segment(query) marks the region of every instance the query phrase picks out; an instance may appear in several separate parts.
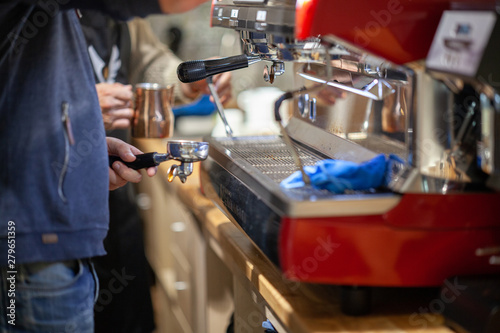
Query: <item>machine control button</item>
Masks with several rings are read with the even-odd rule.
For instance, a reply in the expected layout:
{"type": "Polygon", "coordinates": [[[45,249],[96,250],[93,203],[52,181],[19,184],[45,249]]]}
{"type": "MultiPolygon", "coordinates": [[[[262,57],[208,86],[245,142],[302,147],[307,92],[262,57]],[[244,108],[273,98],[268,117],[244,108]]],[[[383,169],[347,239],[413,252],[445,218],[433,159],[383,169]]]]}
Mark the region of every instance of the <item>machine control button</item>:
{"type": "Polygon", "coordinates": [[[255,29],[259,31],[264,31],[267,27],[267,23],[263,22],[255,22],[255,29]]]}
{"type": "Polygon", "coordinates": [[[317,102],[316,98],[312,98],[309,103],[309,118],[312,122],[316,121],[316,106],[317,102]]]}
{"type": "Polygon", "coordinates": [[[307,94],[302,94],[304,95],[300,95],[298,99],[298,109],[301,116],[305,118],[306,117],[308,116],[309,112],[309,95],[307,94]]]}
{"type": "Polygon", "coordinates": [[[267,11],[265,11],[259,10],[258,12],[257,10],[256,17],[256,21],[266,21],[267,15],[267,11]]]}

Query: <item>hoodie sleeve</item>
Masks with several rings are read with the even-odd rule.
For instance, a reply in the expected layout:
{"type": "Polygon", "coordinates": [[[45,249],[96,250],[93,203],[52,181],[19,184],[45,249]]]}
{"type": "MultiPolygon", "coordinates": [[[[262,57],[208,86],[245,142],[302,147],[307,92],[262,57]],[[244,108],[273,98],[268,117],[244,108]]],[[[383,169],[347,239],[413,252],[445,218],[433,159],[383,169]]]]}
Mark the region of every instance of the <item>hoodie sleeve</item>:
{"type": "Polygon", "coordinates": [[[176,101],[182,103],[187,103],[193,101],[184,96],[180,87],[180,82],[177,76],[177,67],[182,61],[164,44],[159,40],[152,30],[149,23],[145,19],[136,18],[127,23],[129,28],[131,44],[131,55],[129,73],[129,81],[133,84],[141,82],[155,82],[164,85],[175,85],[174,89],[176,101]]]}

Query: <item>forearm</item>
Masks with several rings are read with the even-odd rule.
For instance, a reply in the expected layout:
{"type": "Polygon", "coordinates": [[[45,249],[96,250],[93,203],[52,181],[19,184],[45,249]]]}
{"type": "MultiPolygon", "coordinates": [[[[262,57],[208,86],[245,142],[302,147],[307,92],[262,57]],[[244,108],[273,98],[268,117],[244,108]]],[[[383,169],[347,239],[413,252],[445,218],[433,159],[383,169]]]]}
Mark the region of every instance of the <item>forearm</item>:
{"type": "Polygon", "coordinates": [[[193,9],[203,3],[207,1],[208,0],[159,0],[159,3],[160,7],[164,13],[181,13],[193,9]]]}
{"type": "Polygon", "coordinates": [[[92,9],[102,11],[118,19],[128,19],[137,16],[144,17],[147,15],[157,13],[181,13],[193,9],[208,0],[143,0],[139,1],[133,0],[77,0],[55,1],[25,0],[11,1],[13,3],[23,3],[37,5],[42,7],[51,8],[51,10],[76,8],[85,9],[92,9]]]}
{"type": "MultiPolygon", "coordinates": [[[[71,0],[59,1],[55,0],[51,1],[29,0],[11,0],[12,3],[22,3],[35,5],[50,14],[55,13],[59,10],[63,10],[75,8],[97,10],[105,13],[116,19],[126,20],[136,16],[144,17],[150,14],[162,13],[158,0],[143,0],[139,1],[133,0],[71,0]]],[[[169,0],[166,2],[177,2],[177,0],[169,0]]]]}

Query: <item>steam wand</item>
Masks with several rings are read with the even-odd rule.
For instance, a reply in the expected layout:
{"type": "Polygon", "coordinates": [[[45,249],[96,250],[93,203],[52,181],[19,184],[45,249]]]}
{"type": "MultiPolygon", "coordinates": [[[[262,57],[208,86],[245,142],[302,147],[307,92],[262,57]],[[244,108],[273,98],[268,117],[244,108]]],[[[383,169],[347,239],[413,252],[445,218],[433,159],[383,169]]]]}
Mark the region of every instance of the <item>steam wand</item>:
{"type": "Polygon", "coordinates": [[[277,121],[284,140],[290,152],[296,166],[300,170],[305,185],[310,185],[311,183],[309,176],[307,175],[305,171],[298,152],[286,130],[282,123],[282,119],[279,110],[281,105],[283,101],[293,98],[298,94],[304,93],[308,93],[322,88],[331,80],[332,74],[331,58],[328,50],[328,46],[325,42],[323,45],[325,47],[327,80],[323,83],[310,88],[302,87],[297,90],[287,92],[280,96],[275,103],[274,114],[275,112],[275,120],[277,121]]]}
{"type": "Polygon", "coordinates": [[[284,140],[290,152],[295,164],[299,169],[302,175],[303,180],[305,185],[310,185],[310,178],[305,172],[303,165],[300,159],[299,154],[297,150],[293,144],[284,126],[283,127],[281,116],[279,110],[281,105],[283,101],[293,98],[297,94],[299,94],[307,89],[307,88],[303,87],[297,90],[287,92],[280,96],[275,103],[274,114],[275,112],[275,120],[277,121],[284,140]]]}
{"type": "Polygon", "coordinates": [[[225,130],[228,137],[233,137],[233,132],[229,125],[225,116],[224,109],[213,84],[212,76],[221,73],[248,67],[248,66],[261,60],[258,56],[248,56],[243,54],[241,55],[216,59],[203,60],[187,61],[180,64],[177,69],[177,74],[180,81],[184,83],[194,82],[199,80],[206,79],[208,86],[217,108],[217,110],[224,124],[225,130]]]}
{"type": "Polygon", "coordinates": [[[233,137],[233,132],[225,116],[224,108],[220,100],[216,90],[213,84],[213,81],[212,76],[210,76],[206,78],[207,84],[208,82],[208,87],[213,98],[219,115],[224,125],[225,131],[227,136],[231,138],[233,137]]]}

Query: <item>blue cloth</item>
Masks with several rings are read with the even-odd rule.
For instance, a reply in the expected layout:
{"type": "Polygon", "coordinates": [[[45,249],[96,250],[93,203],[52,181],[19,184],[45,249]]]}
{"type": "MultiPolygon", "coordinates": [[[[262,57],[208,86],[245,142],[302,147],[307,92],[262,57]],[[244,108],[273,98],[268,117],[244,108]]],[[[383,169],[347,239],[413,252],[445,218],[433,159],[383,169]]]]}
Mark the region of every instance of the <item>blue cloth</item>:
{"type": "Polygon", "coordinates": [[[202,97],[191,103],[179,106],[173,108],[173,112],[175,117],[188,116],[207,116],[213,114],[215,110],[215,104],[210,101],[210,95],[202,95],[202,97]]]}
{"type": "Polygon", "coordinates": [[[267,320],[262,323],[262,327],[265,329],[265,333],[277,333],[276,329],[274,327],[269,320],[267,320]]]}
{"type": "MultiPolygon", "coordinates": [[[[366,190],[376,188],[385,185],[385,175],[392,160],[396,160],[401,161],[395,156],[391,155],[387,160],[384,154],[381,154],[368,161],[359,164],[354,162],[328,159],[319,161],[313,166],[305,166],[304,170],[310,178],[311,184],[314,188],[321,189],[325,189],[331,192],[340,194],[348,190],[366,190]]],[[[305,185],[303,181],[301,172],[297,171],[281,182],[281,187],[288,189],[299,188],[305,185]]]]}

